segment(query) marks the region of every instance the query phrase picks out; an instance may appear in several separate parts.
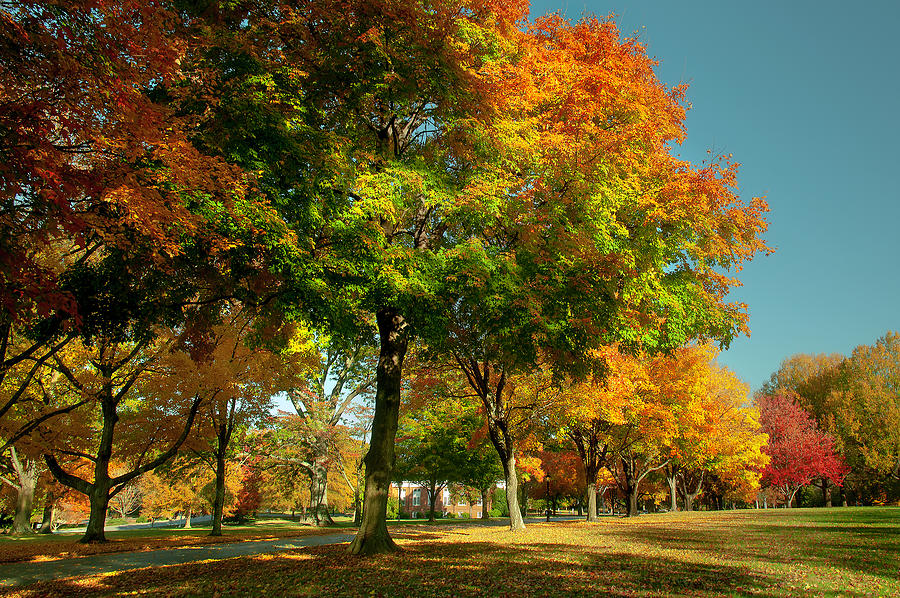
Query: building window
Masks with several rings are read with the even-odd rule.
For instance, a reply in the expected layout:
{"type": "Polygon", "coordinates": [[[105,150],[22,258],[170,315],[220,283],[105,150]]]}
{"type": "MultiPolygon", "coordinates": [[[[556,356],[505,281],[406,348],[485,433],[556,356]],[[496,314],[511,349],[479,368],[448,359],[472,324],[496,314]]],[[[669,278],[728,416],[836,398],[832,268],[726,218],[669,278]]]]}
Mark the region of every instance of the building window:
{"type": "Polygon", "coordinates": [[[421,503],[421,489],[417,489],[413,491],[413,506],[419,506],[421,503]]]}
{"type": "Polygon", "coordinates": [[[451,504],[450,503],[450,499],[449,490],[445,489],[444,488],[442,495],[442,504],[447,505],[451,504]]]}
{"type": "Polygon", "coordinates": [[[480,506],[482,505],[482,499],[480,498],[478,498],[475,503],[475,505],[480,506]]]}
{"type": "Polygon", "coordinates": [[[481,518],[482,514],[482,512],[481,511],[477,511],[476,514],[476,518],[481,518]]]}

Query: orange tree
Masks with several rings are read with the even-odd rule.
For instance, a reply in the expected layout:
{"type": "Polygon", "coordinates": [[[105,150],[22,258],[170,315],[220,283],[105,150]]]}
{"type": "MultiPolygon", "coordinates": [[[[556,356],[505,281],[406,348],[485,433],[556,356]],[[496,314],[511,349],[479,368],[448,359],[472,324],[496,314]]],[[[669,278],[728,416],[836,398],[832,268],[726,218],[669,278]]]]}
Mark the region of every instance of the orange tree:
{"type": "Polygon", "coordinates": [[[485,406],[492,441],[505,467],[507,488],[515,488],[515,447],[505,420],[507,379],[541,361],[558,373],[568,371],[577,377],[588,373],[594,348],[617,341],[630,351],[641,345],[649,352],[676,347],[695,337],[713,337],[726,342],[746,328],[744,306],[726,302],[725,294],[737,281],[724,273],[765,248],[758,235],[765,229],[763,200],[740,201],[735,194],[735,166],[724,161],[697,167],[672,157],[670,147],[683,138],[682,89],[669,90],[654,77],[653,63],[635,40],[621,40],[613,22],[588,19],[573,25],[551,15],[508,39],[501,59],[485,64],[479,72],[494,107],[495,118],[470,121],[469,134],[491,153],[470,156],[469,167],[483,172],[465,199],[480,207],[468,241],[457,248],[441,279],[446,337],[429,342],[433,350],[452,354],[485,406]]]}

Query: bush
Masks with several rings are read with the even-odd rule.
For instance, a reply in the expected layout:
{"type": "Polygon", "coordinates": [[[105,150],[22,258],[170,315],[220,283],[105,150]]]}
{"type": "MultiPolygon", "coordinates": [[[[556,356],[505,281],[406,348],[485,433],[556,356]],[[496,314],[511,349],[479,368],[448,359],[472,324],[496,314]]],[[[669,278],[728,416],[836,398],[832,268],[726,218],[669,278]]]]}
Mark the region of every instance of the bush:
{"type": "Polygon", "coordinates": [[[143,515],[141,515],[136,518],[136,523],[146,523],[150,521],[150,519],[143,515]]]}
{"type": "Polygon", "coordinates": [[[448,519],[453,519],[457,518],[457,515],[455,513],[451,512],[447,512],[445,516],[448,519]]]}
{"type": "Polygon", "coordinates": [[[471,518],[470,514],[465,512],[463,512],[458,514],[458,518],[463,519],[467,519],[471,518]]]}
{"type": "Polygon", "coordinates": [[[501,510],[497,508],[492,508],[489,512],[489,517],[494,518],[503,517],[501,510]]]}
{"type": "Polygon", "coordinates": [[[395,497],[389,497],[387,501],[387,519],[396,519],[398,514],[399,508],[399,500],[395,497]]]}
{"type": "Polygon", "coordinates": [[[224,517],[223,516],[222,523],[225,525],[239,525],[247,523],[253,519],[242,514],[236,513],[236,514],[224,517]]]}
{"type": "Polygon", "coordinates": [[[496,488],[493,493],[492,502],[493,508],[491,512],[491,516],[508,517],[509,515],[506,492],[504,488],[496,488]],[[496,510],[500,513],[498,515],[494,515],[494,510],[496,510]]]}
{"type": "Polygon", "coordinates": [[[400,510],[399,513],[399,519],[411,519],[412,517],[410,513],[404,510],[400,510]]]}

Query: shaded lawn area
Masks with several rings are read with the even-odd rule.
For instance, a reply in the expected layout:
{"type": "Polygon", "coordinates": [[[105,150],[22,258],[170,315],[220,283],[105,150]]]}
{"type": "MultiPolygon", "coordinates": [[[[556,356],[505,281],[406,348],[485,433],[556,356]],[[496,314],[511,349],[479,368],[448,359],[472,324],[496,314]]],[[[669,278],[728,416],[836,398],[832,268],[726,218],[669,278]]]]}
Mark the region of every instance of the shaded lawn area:
{"type": "Polygon", "coordinates": [[[151,550],[257,540],[264,540],[311,535],[329,534],[344,528],[318,528],[291,521],[275,519],[266,519],[242,525],[223,526],[223,536],[209,537],[211,526],[196,526],[189,529],[177,528],[155,528],[132,530],[114,530],[105,532],[109,543],[84,545],[77,542],[83,534],[76,532],[68,532],[49,535],[31,535],[18,537],[0,536],[0,563],[25,562],[37,562],[80,557],[98,554],[151,550]]]}
{"type": "Polygon", "coordinates": [[[205,596],[402,596],[562,596],[900,596],[900,508],[859,509],[777,510],[647,515],[633,520],[609,518],[591,526],[583,522],[532,524],[525,533],[513,534],[501,528],[480,527],[404,526],[392,530],[404,552],[362,559],[346,554],[346,546],[329,546],[265,555],[40,583],[12,592],[16,596],[130,595],[205,596]]]}

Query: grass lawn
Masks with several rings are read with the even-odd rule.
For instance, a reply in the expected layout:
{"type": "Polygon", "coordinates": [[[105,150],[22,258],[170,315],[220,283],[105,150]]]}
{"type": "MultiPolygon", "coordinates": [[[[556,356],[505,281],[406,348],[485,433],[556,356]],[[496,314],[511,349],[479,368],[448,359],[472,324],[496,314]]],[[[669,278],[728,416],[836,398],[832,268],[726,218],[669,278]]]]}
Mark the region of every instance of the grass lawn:
{"type": "Polygon", "coordinates": [[[520,596],[900,596],[900,507],[712,512],[647,515],[635,519],[609,518],[591,526],[583,522],[532,524],[525,533],[513,534],[501,527],[406,525],[391,529],[404,551],[361,560],[347,555],[345,546],[328,546],[260,556],[135,571],[36,584],[12,593],[17,596],[144,596],[151,595],[184,596],[520,596]]]}
{"type": "MultiPolygon", "coordinates": [[[[261,519],[244,525],[223,525],[223,536],[210,537],[210,525],[195,526],[190,529],[176,528],[157,528],[130,530],[107,530],[106,535],[109,542],[105,544],[82,545],[78,543],[83,532],[64,532],[51,535],[33,535],[17,537],[0,536],[0,563],[46,561],[108,553],[150,550],[242,541],[271,539],[307,535],[334,533],[336,528],[318,528],[282,519],[261,519]]],[[[349,526],[351,522],[338,519],[338,523],[344,527],[349,526]]]]}

